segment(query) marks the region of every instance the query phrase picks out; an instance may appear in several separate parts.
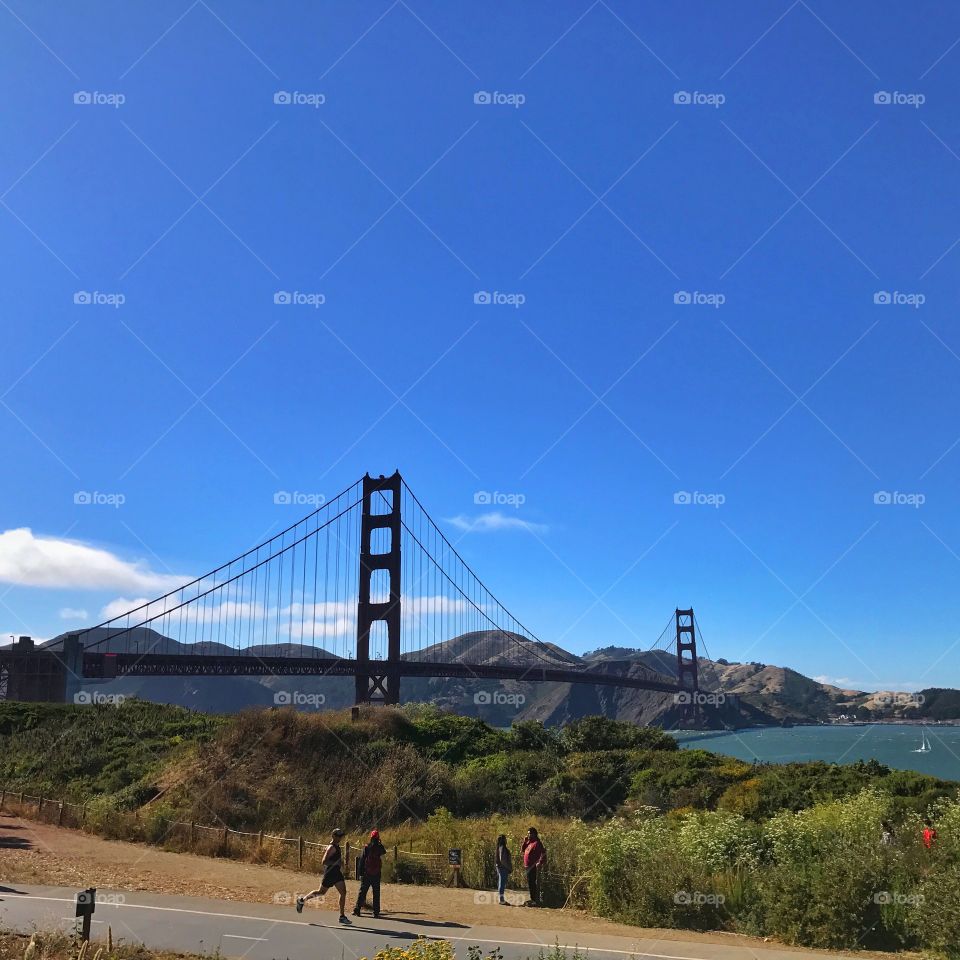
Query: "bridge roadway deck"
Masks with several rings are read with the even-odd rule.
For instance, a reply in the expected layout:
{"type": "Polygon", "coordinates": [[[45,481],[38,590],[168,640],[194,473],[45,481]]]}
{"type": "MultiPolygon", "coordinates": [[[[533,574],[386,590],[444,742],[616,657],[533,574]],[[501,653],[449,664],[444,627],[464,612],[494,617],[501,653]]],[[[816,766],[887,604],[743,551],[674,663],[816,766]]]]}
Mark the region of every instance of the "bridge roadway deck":
{"type": "MultiPolygon", "coordinates": [[[[84,677],[104,679],[116,676],[170,676],[193,675],[229,676],[281,675],[306,676],[356,676],[357,662],[351,659],[303,657],[263,657],[240,654],[224,656],[144,653],[101,654],[84,652],[84,677]]],[[[402,660],[399,664],[400,677],[440,677],[473,680],[510,680],[535,682],[587,683],[674,693],[681,688],[659,675],[634,675],[590,669],[581,670],[545,665],[478,665],[402,660]]],[[[372,661],[371,667],[387,670],[387,661],[372,661]]]]}

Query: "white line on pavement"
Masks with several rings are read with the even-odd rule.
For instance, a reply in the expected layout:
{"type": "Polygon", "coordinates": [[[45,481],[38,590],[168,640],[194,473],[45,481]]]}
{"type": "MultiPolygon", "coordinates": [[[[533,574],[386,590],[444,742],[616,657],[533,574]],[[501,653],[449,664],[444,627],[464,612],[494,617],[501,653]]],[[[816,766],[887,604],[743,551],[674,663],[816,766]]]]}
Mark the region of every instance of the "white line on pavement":
{"type": "MultiPolygon", "coordinates": [[[[141,904],[124,903],[104,904],[105,907],[162,911],[222,918],[252,920],[262,922],[312,927],[318,925],[309,921],[288,920],[246,915],[141,904]]],[[[707,960],[707,958],[649,953],[638,949],[626,950],[588,946],[577,943],[563,943],[558,945],[563,949],[573,949],[581,947],[593,953],[602,953],[635,958],[654,958],[654,960],[707,960]]],[[[487,939],[472,937],[448,936],[444,938],[456,942],[487,943],[511,946],[542,947],[543,943],[539,941],[517,941],[501,939],[487,939]]],[[[73,899],[37,896],[27,894],[22,898],[43,901],[74,903],[73,899]]],[[[330,925],[325,927],[329,929],[342,929],[339,925],[330,925]]],[[[398,922],[404,922],[398,918],[398,922]]]]}

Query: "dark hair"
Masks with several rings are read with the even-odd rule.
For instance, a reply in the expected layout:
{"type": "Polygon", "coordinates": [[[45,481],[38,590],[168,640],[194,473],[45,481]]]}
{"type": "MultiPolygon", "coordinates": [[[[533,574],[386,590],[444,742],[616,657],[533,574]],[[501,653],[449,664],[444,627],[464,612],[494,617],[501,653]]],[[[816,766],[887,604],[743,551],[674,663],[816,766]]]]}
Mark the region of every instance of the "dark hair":
{"type": "Polygon", "coordinates": [[[538,838],[538,833],[537,828],[531,826],[531,827],[528,828],[528,832],[532,835],[533,838],[538,838]]]}
{"type": "Polygon", "coordinates": [[[507,839],[505,835],[502,834],[497,837],[497,847],[503,846],[507,846],[507,839]]]}

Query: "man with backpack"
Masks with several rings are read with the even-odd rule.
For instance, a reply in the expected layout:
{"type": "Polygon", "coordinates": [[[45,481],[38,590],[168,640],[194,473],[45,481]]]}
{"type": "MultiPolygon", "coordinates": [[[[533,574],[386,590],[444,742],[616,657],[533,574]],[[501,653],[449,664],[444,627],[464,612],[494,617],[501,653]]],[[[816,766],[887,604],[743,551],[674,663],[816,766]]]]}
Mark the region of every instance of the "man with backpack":
{"type": "Polygon", "coordinates": [[[367,891],[373,889],[373,918],[380,918],[380,887],[382,864],[382,858],[386,855],[386,850],[380,839],[379,831],[375,829],[371,832],[368,844],[364,846],[359,862],[360,876],[360,887],[353,915],[361,916],[361,906],[365,904],[367,891]]]}

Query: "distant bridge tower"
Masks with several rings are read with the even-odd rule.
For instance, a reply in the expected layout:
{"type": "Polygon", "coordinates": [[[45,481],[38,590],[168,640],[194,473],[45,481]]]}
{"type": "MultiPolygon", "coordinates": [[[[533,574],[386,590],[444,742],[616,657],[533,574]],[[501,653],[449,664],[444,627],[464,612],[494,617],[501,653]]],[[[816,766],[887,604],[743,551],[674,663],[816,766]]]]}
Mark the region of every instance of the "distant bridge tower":
{"type": "Polygon", "coordinates": [[[682,610],[678,608],[675,612],[676,626],[677,680],[680,690],[693,693],[699,690],[696,633],[693,609],[682,610]]]}
{"type": "Polygon", "coordinates": [[[399,704],[401,640],[401,499],[402,481],[398,471],[390,477],[371,478],[369,474],[364,476],[360,542],[355,691],[355,704],[377,703],[399,704]],[[374,623],[385,622],[387,637],[387,660],[370,659],[370,636],[374,623]],[[375,571],[386,571],[387,585],[381,583],[376,602],[371,602],[371,587],[375,571]],[[374,552],[374,531],[387,531],[377,537],[378,552],[374,552]],[[384,599],[382,589],[385,585],[387,594],[384,599]],[[389,535],[389,545],[384,542],[389,535]]]}

